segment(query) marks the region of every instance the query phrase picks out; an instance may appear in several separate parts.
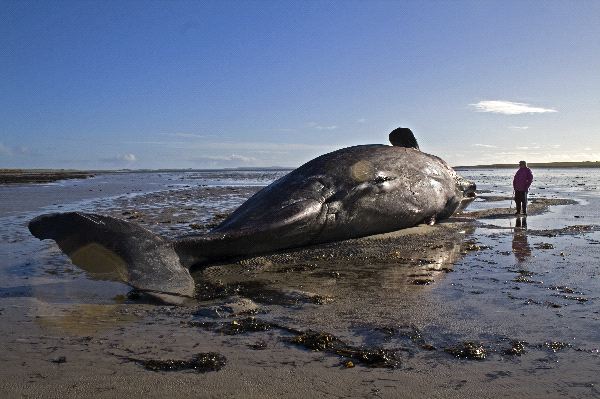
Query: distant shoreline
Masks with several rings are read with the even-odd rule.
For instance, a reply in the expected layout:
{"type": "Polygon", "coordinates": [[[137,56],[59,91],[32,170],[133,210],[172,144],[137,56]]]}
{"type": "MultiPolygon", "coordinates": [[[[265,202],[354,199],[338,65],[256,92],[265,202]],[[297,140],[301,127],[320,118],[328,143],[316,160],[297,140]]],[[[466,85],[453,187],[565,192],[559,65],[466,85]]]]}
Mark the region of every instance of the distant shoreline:
{"type": "MultiPolygon", "coordinates": [[[[0,185],[12,184],[35,183],[47,183],[61,180],[72,179],[85,179],[101,174],[124,173],[156,173],[189,172],[232,171],[290,171],[294,169],[293,167],[242,167],[238,168],[185,169],[131,169],[109,170],[82,170],[60,169],[0,169],[0,185]]],[[[587,161],[583,162],[560,162],[538,163],[529,163],[528,166],[534,168],[600,168],[600,161],[587,161]]],[[[453,167],[457,170],[490,169],[514,169],[518,168],[518,164],[490,164],[486,165],[474,165],[470,166],[464,165],[453,167]]]]}
{"type": "Polygon", "coordinates": [[[197,172],[224,171],[290,171],[295,168],[279,167],[244,167],[242,168],[204,169],[132,169],[110,170],[82,170],[60,169],[0,169],[0,185],[35,183],[48,183],[61,180],[74,179],[86,179],[101,174],[136,173],[150,173],[197,172]]]}
{"type": "MultiPolygon", "coordinates": [[[[534,168],[600,168],[600,161],[586,161],[582,162],[560,162],[538,163],[528,163],[527,166],[534,168]]],[[[493,164],[485,165],[463,166],[456,166],[453,168],[459,170],[480,169],[517,169],[519,164],[515,163],[513,164],[493,164]]]]}
{"type": "Polygon", "coordinates": [[[0,185],[12,184],[35,183],[48,183],[60,180],[73,179],[83,179],[93,177],[94,173],[83,171],[59,170],[9,169],[0,169],[0,185]]]}

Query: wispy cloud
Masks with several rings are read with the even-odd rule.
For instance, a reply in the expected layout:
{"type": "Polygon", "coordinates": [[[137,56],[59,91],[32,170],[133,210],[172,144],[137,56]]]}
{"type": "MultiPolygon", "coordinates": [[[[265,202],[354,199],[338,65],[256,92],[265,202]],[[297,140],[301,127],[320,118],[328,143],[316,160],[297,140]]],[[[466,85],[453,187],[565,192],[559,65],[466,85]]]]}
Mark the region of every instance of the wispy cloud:
{"type": "Polygon", "coordinates": [[[121,164],[131,164],[137,161],[137,156],[136,158],[135,154],[130,153],[126,153],[124,154],[120,154],[113,157],[104,158],[100,159],[100,162],[108,164],[118,165],[121,164]]]}
{"type": "Polygon", "coordinates": [[[202,139],[218,137],[219,136],[213,135],[204,135],[192,133],[179,132],[177,133],[162,133],[159,135],[182,138],[197,138],[202,139]]]}
{"type": "Polygon", "coordinates": [[[536,113],[550,113],[557,112],[556,110],[547,108],[535,107],[528,104],[501,100],[489,100],[487,101],[481,101],[474,104],[470,104],[476,111],[481,112],[497,113],[507,115],[531,114],[536,113]]]}
{"type": "Polygon", "coordinates": [[[363,124],[364,123],[367,121],[365,118],[361,118],[357,120],[357,123],[363,124]]]}
{"type": "Polygon", "coordinates": [[[5,156],[26,155],[30,153],[30,151],[28,147],[24,146],[15,146],[17,147],[4,145],[3,143],[0,143],[0,156],[5,156]]]}
{"type": "Polygon", "coordinates": [[[228,162],[234,162],[249,163],[257,161],[256,158],[235,154],[227,155],[202,156],[194,157],[189,159],[198,162],[213,161],[228,162]]]}
{"type": "Polygon", "coordinates": [[[520,130],[526,130],[530,127],[526,126],[509,126],[509,129],[520,130]]]}
{"type": "Polygon", "coordinates": [[[479,144],[474,144],[472,145],[476,147],[491,148],[497,148],[497,146],[486,144],[481,144],[477,143],[479,144]]]}
{"type": "Polygon", "coordinates": [[[134,154],[130,153],[126,153],[119,156],[120,159],[127,162],[134,162],[138,159],[137,158],[134,154]]]}
{"type": "Polygon", "coordinates": [[[338,126],[336,125],[322,125],[315,122],[311,122],[307,125],[310,127],[319,130],[334,130],[338,128],[338,126]]]}
{"type": "Polygon", "coordinates": [[[5,155],[3,156],[7,156],[12,155],[12,150],[4,144],[0,143],[0,156],[5,155]]]}
{"type": "Polygon", "coordinates": [[[330,144],[315,144],[293,143],[254,142],[235,142],[231,141],[211,142],[204,141],[200,142],[174,141],[155,140],[150,140],[146,141],[123,141],[122,144],[140,144],[164,146],[170,148],[194,150],[217,150],[240,151],[284,152],[303,151],[330,151],[335,148],[330,144]]]}
{"type": "Polygon", "coordinates": [[[538,150],[542,149],[542,146],[534,144],[533,145],[523,146],[517,146],[516,149],[519,150],[538,150]]]}

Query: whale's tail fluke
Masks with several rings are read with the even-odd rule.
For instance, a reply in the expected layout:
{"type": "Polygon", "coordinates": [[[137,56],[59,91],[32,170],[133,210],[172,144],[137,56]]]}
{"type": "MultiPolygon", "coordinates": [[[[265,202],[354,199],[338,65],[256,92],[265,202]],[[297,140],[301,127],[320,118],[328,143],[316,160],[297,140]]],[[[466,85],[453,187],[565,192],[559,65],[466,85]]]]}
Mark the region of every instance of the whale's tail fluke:
{"type": "Polygon", "coordinates": [[[38,216],[29,223],[29,231],[38,239],[53,239],[66,254],[71,258],[72,262],[97,278],[123,281],[138,290],[169,303],[180,303],[194,295],[195,284],[188,270],[182,266],[179,257],[174,250],[172,244],[153,233],[133,223],[107,216],[77,212],[55,213],[38,216]]]}

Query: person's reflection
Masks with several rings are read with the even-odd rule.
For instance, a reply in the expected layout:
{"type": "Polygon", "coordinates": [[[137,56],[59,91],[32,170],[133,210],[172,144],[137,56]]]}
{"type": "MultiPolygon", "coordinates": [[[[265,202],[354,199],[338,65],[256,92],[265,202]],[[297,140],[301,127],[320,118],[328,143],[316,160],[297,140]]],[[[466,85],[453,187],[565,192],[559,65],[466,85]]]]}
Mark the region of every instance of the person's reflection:
{"type": "Polygon", "coordinates": [[[528,243],[526,231],[527,229],[527,219],[518,217],[516,220],[512,244],[512,249],[514,254],[516,258],[519,263],[524,261],[531,256],[531,249],[528,243]]]}
{"type": "Polygon", "coordinates": [[[518,229],[523,230],[527,230],[527,218],[522,217],[518,217],[517,219],[516,217],[516,223],[515,227],[518,229]]]}

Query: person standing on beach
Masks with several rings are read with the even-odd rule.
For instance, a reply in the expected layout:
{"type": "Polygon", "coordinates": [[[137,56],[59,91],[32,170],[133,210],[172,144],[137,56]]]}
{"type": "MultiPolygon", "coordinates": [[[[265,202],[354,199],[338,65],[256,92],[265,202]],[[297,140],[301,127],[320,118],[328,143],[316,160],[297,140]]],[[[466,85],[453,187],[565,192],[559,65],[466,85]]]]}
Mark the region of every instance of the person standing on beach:
{"type": "Polygon", "coordinates": [[[516,214],[520,214],[522,209],[524,215],[528,214],[527,213],[527,196],[529,188],[533,180],[533,175],[531,171],[527,166],[526,161],[519,161],[519,168],[515,175],[513,179],[513,186],[515,194],[514,197],[516,205],[516,214]]]}

